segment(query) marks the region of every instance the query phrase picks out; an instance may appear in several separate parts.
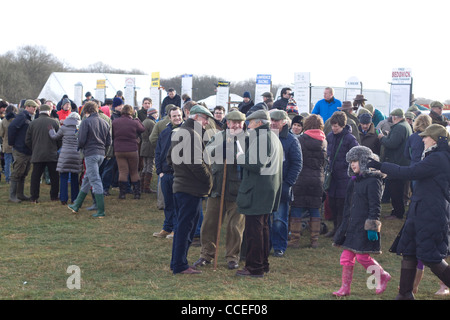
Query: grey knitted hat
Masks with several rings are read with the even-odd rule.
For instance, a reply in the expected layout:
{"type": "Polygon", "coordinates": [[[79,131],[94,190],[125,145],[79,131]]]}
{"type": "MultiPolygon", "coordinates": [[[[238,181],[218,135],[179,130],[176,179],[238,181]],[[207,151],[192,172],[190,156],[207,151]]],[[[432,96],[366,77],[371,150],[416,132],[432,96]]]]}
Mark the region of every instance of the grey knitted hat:
{"type": "Polygon", "coordinates": [[[369,172],[369,168],[367,168],[367,164],[369,160],[369,158],[375,159],[375,160],[379,161],[379,159],[378,155],[374,154],[370,148],[363,146],[355,146],[348,151],[346,155],[346,160],[349,164],[348,169],[348,174],[351,178],[351,176],[355,176],[355,174],[351,168],[351,165],[350,165],[352,161],[359,161],[360,169],[360,174],[364,175],[368,173],[369,172]]]}

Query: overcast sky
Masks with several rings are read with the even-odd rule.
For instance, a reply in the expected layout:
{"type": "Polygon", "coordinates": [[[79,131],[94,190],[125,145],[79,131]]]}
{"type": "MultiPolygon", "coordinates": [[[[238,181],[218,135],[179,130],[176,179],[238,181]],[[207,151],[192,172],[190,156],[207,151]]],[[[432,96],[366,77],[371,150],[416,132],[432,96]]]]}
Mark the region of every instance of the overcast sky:
{"type": "Polygon", "coordinates": [[[25,0],[2,2],[1,54],[24,45],[39,45],[70,66],[81,68],[100,61],[115,68],[130,70],[134,68],[150,73],[158,71],[163,78],[189,73],[196,75],[214,75],[230,81],[246,80],[260,74],[271,74],[273,83],[288,84],[293,82],[295,72],[310,72],[312,86],[343,86],[349,77],[357,77],[366,89],[390,90],[392,68],[411,68],[414,96],[444,101],[450,98],[450,67],[448,51],[448,8],[445,1],[388,0],[368,1],[335,0],[255,1],[240,0],[214,1],[199,0],[145,1],[130,0],[124,1],[52,1],[48,0],[34,1],[25,0]]]}

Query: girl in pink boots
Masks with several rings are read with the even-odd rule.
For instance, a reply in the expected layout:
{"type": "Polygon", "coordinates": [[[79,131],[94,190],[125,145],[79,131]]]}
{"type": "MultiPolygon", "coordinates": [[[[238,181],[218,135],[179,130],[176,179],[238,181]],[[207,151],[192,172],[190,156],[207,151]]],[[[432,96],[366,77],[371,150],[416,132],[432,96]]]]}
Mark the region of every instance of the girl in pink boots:
{"type": "Polygon", "coordinates": [[[376,294],[380,294],[385,291],[387,284],[391,277],[369,254],[381,254],[380,239],[380,234],[381,224],[380,220],[382,187],[382,179],[384,175],[379,171],[369,170],[366,165],[370,158],[378,159],[378,156],[372,153],[371,149],[364,146],[354,146],[346,155],[346,160],[349,164],[348,174],[351,178],[347,188],[347,192],[344,207],[343,220],[334,237],[334,241],[333,245],[344,249],[340,258],[340,263],[343,267],[342,274],[342,287],[337,291],[332,294],[336,296],[345,296],[350,295],[350,289],[353,276],[353,272],[355,260],[359,262],[366,270],[370,267],[369,271],[372,271],[376,282],[376,294]]]}

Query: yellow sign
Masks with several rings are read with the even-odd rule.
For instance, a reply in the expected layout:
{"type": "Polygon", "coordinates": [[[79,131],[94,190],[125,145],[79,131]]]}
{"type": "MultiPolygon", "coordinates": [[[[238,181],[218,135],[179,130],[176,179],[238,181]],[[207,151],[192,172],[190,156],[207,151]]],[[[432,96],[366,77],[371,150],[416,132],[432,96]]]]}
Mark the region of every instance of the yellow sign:
{"type": "Polygon", "coordinates": [[[97,84],[96,88],[99,89],[105,89],[106,87],[106,80],[97,80],[97,84]]]}
{"type": "Polygon", "coordinates": [[[152,72],[151,81],[151,87],[160,87],[160,73],[158,72],[152,72]]]}

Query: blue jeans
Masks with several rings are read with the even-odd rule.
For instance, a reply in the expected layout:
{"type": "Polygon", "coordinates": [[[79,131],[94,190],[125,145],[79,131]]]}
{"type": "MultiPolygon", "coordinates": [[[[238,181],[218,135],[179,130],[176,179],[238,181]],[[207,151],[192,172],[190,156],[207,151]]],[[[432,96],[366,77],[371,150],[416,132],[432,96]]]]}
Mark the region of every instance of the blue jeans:
{"type": "Polygon", "coordinates": [[[291,217],[301,218],[308,217],[308,216],[311,218],[320,218],[320,213],[319,208],[296,207],[291,207],[291,217]]]}
{"type": "Polygon", "coordinates": [[[62,172],[60,174],[60,196],[59,194],[60,201],[68,202],[68,185],[70,179],[71,189],[71,201],[73,202],[77,198],[79,191],[78,173],[62,172]]]}
{"type": "Polygon", "coordinates": [[[174,231],[176,227],[176,217],[175,213],[173,193],[172,189],[173,183],[173,174],[169,173],[165,173],[161,178],[161,190],[163,194],[164,198],[164,212],[165,218],[163,224],[163,230],[170,232],[174,231]]]}
{"type": "Polygon", "coordinates": [[[187,259],[188,251],[194,236],[198,222],[202,203],[202,198],[181,192],[174,193],[174,202],[177,219],[177,224],[174,233],[171,262],[170,266],[174,274],[179,273],[189,268],[189,265],[187,259]]]}
{"type": "Polygon", "coordinates": [[[274,250],[280,250],[284,252],[286,250],[288,241],[288,223],[289,205],[289,201],[280,202],[279,206],[278,211],[271,213],[271,220],[269,224],[270,229],[270,233],[271,245],[274,250]]]}
{"type": "Polygon", "coordinates": [[[5,178],[6,182],[9,182],[10,180],[11,170],[11,166],[14,160],[13,157],[12,153],[4,153],[5,167],[5,178]]]}
{"type": "Polygon", "coordinates": [[[83,179],[81,187],[81,191],[88,194],[91,188],[94,194],[103,194],[103,187],[101,178],[99,173],[99,169],[105,157],[101,155],[93,155],[91,156],[85,157],[84,161],[86,169],[83,179]]]}

